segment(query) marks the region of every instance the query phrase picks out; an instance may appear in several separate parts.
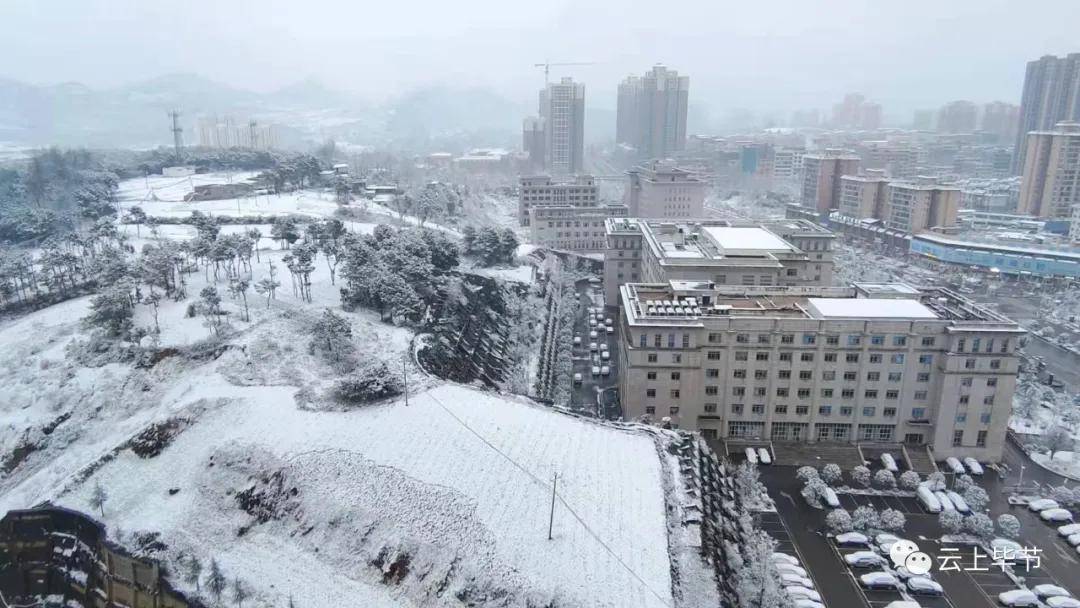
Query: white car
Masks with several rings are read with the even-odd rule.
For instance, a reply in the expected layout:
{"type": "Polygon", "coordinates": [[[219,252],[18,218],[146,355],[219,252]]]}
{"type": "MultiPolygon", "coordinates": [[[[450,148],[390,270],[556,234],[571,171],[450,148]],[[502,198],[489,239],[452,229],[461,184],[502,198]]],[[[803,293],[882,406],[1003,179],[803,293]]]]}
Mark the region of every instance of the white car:
{"type": "Polygon", "coordinates": [[[1038,596],[1044,600],[1051,597],[1071,597],[1071,594],[1065,589],[1059,586],[1051,584],[1041,584],[1034,586],[1031,590],[1038,596]]]}
{"type": "Polygon", "coordinates": [[[966,502],[961,495],[954,491],[949,490],[945,492],[946,495],[956,511],[962,514],[967,514],[971,511],[966,502]]]}
{"type": "Polygon", "coordinates": [[[1063,537],[1067,537],[1076,534],[1080,533],[1080,522],[1075,524],[1069,524],[1061,526],[1057,529],[1058,534],[1063,537]]]}
{"type": "Polygon", "coordinates": [[[822,498],[830,508],[839,508],[841,504],[835,491],[829,487],[825,487],[822,498]]]}
{"type": "Polygon", "coordinates": [[[943,594],[943,587],[935,581],[923,576],[913,576],[907,580],[907,588],[912,594],[923,595],[933,595],[937,596],[943,594]]]}
{"type": "Polygon", "coordinates": [[[896,576],[890,573],[878,571],[864,574],[859,577],[859,581],[862,586],[872,589],[899,589],[900,583],[896,576]]]}
{"type": "Polygon", "coordinates": [[[894,600],[886,605],[884,608],[922,608],[918,602],[910,600],[894,600]]]}
{"type": "Polygon", "coordinates": [[[605,350],[601,352],[601,359],[604,360],[608,360],[610,359],[610,355],[609,351],[605,350]]]}
{"type": "Polygon", "coordinates": [[[838,546],[860,546],[865,547],[869,545],[869,538],[865,535],[858,532],[849,532],[840,534],[835,537],[835,541],[838,546]]]}
{"type": "Polygon", "coordinates": [[[582,338],[579,336],[574,336],[573,340],[573,344],[576,346],[580,346],[582,343],[582,338]]]}
{"type": "Polygon", "coordinates": [[[816,601],[805,598],[801,598],[793,600],[793,604],[794,608],[825,608],[824,604],[816,601]]]}
{"type": "Polygon", "coordinates": [[[941,505],[944,511],[957,510],[949,498],[944,491],[937,491],[933,493],[941,505]]]}
{"type": "Polygon", "coordinates": [[[945,461],[946,466],[955,474],[963,474],[967,472],[960,460],[955,457],[949,456],[945,461]]]}
{"type": "Polygon", "coordinates": [[[601,375],[606,376],[610,375],[610,367],[606,365],[605,365],[601,367],[601,375]]]}
{"type": "Polygon", "coordinates": [[[589,327],[591,328],[595,328],[597,325],[597,323],[595,319],[590,318],[589,321],[589,327]]]}
{"type": "Polygon", "coordinates": [[[590,347],[590,351],[595,352],[598,350],[598,346],[596,342],[590,342],[589,349],[590,347]]]}
{"type": "Polygon", "coordinates": [[[896,535],[888,533],[879,533],[874,538],[875,543],[881,552],[886,554],[888,554],[892,544],[902,539],[896,535]]]}
{"type": "Polygon", "coordinates": [[[1080,546],[1080,533],[1070,535],[1065,539],[1068,544],[1075,547],[1080,546]]]}
{"type": "Polygon", "coordinates": [[[598,332],[595,330],[591,330],[589,333],[589,337],[594,340],[598,338],[598,332]]]}
{"type": "Polygon", "coordinates": [[[878,567],[886,565],[887,560],[879,554],[869,551],[858,551],[844,556],[845,561],[850,567],[863,568],[878,567]]]}
{"type": "Polygon", "coordinates": [[[1044,602],[1051,608],[1080,608],[1080,600],[1070,597],[1059,596],[1049,598],[1044,602]]]}
{"type": "Polygon", "coordinates": [[[606,318],[605,320],[605,324],[608,326],[612,326],[613,324],[613,319],[611,318],[606,318]]]}
{"type": "Polygon", "coordinates": [[[801,567],[796,565],[783,562],[779,562],[774,565],[779,573],[792,573],[800,576],[807,577],[807,571],[801,567]]]}
{"type": "Polygon", "coordinates": [[[1059,503],[1052,499],[1043,498],[1034,500],[1028,503],[1029,510],[1035,512],[1039,512],[1050,509],[1060,508],[1059,503]]]}
{"type": "Polygon", "coordinates": [[[591,367],[591,374],[594,376],[598,376],[600,373],[600,367],[595,365],[591,367]]]}
{"type": "Polygon", "coordinates": [[[999,594],[998,598],[1000,603],[1009,607],[1033,607],[1038,606],[1038,599],[1035,594],[1029,591],[1020,589],[1006,591],[999,594]]]}
{"type": "Polygon", "coordinates": [[[782,585],[787,586],[800,586],[812,589],[814,588],[814,584],[809,578],[790,573],[781,573],[779,574],[782,585]]]}
{"type": "Polygon", "coordinates": [[[614,327],[609,325],[606,328],[608,334],[612,334],[615,332],[615,328],[614,327]]]}
{"type": "Polygon", "coordinates": [[[801,599],[808,599],[820,602],[821,598],[820,594],[815,590],[796,585],[792,585],[784,587],[784,590],[788,596],[794,600],[801,599]]]}
{"type": "Polygon", "coordinates": [[[771,558],[774,563],[786,563],[797,566],[800,565],[799,560],[795,557],[785,553],[779,552],[775,552],[771,554],[771,558]]]}
{"type": "Polygon", "coordinates": [[[745,448],[745,453],[747,461],[752,464],[757,464],[758,460],[757,451],[751,447],[745,448]]]}
{"type": "Polygon", "coordinates": [[[930,578],[930,574],[924,574],[916,575],[912,573],[904,566],[898,566],[893,571],[897,577],[904,581],[917,576],[925,578],[930,578]]]}
{"type": "Polygon", "coordinates": [[[771,456],[767,448],[761,447],[763,448],[758,448],[759,461],[763,464],[767,465],[772,463],[771,456]]]}
{"type": "Polygon", "coordinates": [[[573,378],[573,383],[576,385],[580,385],[583,381],[583,377],[581,373],[574,373],[573,378]]]}
{"type": "Polygon", "coordinates": [[[984,469],[978,461],[972,457],[967,457],[963,459],[963,463],[973,476],[980,476],[984,474],[984,469]]]}
{"type": "Polygon", "coordinates": [[[1052,508],[1041,511],[1039,515],[1042,520],[1049,522],[1072,522],[1073,518],[1071,512],[1066,509],[1060,508],[1052,508]]]}
{"type": "Polygon", "coordinates": [[[888,453],[883,453],[880,459],[884,468],[889,471],[895,473],[899,472],[899,469],[892,455],[888,453]]]}

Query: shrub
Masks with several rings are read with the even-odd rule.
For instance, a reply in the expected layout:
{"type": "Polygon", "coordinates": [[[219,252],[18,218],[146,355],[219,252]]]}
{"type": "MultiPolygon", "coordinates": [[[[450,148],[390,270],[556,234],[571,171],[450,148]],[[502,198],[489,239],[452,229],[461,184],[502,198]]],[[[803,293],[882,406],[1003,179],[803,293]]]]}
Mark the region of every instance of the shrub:
{"type": "Polygon", "coordinates": [[[884,489],[895,489],[896,485],[896,480],[894,474],[890,471],[885,469],[881,469],[874,474],[874,483],[878,486],[884,489]]]}
{"type": "Polygon", "coordinates": [[[870,469],[862,464],[853,468],[851,475],[853,480],[864,487],[869,488],[871,484],[871,479],[872,475],[870,469]]]}
{"type": "Polygon", "coordinates": [[[817,470],[811,466],[802,466],[797,470],[796,475],[797,478],[805,483],[809,483],[813,479],[819,479],[820,477],[817,470]]]}
{"type": "Polygon", "coordinates": [[[1018,539],[1021,525],[1019,520],[1016,516],[1006,513],[1000,515],[997,519],[997,523],[1001,536],[1010,539],[1018,539]]]}
{"type": "Polygon", "coordinates": [[[836,484],[842,480],[842,471],[838,464],[830,463],[824,466],[821,471],[821,476],[824,481],[829,484],[836,484]]]}
{"type": "Polygon", "coordinates": [[[915,491],[921,481],[920,475],[915,471],[909,470],[902,473],[899,478],[899,484],[902,489],[915,491]]]}
{"type": "Polygon", "coordinates": [[[377,361],[366,364],[338,381],[334,386],[334,393],[337,399],[346,403],[357,404],[365,403],[384,398],[402,394],[403,386],[401,376],[391,371],[385,362],[377,361]]]}
{"type": "Polygon", "coordinates": [[[963,524],[963,516],[954,510],[943,510],[939,516],[939,524],[943,531],[948,534],[957,534],[961,531],[963,524]]]}
{"type": "Polygon", "coordinates": [[[844,509],[833,509],[826,517],[826,524],[832,534],[838,534],[852,531],[853,527],[852,516],[844,509]]]}

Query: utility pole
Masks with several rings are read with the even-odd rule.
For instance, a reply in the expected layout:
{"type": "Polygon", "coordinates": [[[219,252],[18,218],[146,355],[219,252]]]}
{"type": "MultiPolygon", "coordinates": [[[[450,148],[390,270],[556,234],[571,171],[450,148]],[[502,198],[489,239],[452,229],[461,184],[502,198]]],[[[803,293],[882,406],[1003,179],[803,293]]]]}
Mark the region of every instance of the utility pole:
{"type": "Polygon", "coordinates": [[[548,540],[552,540],[553,522],[554,508],[555,504],[557,480],[558,475],[556,471],[553,475],[552,495],[549,518],[549,523],[548,540]]]}
{"type": "Polygon", "coordinates": [[[172,125],[171,130],[173,134],[174,142],[175,156],[178,163],[182,161],[182,129],[179,124],[179,114],[178,110],[173,110],[168,113],[172,121],[172,125]]]}
{"type": "Polygon", "coordinates": [[[406,408],[409,405],[408,400],[407,369],[407,361],[403,360],[403,374],[404,388],[405,404],[406,408]]]}

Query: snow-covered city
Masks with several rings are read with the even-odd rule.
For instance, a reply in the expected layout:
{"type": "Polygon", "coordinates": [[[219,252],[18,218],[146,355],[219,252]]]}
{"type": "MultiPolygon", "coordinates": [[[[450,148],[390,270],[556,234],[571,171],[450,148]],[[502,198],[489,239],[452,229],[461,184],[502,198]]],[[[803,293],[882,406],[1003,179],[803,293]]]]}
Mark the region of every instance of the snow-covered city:
{"type": "Polygon", "coordinates": [[[17,2],[0,8],[0,50],[14,60],[0,75],[0,608],[435,607],[518,608],[1080,608],[1080,162],[1080,7],[1060,0],[889,6],[858,2],[822,13],[790,0],[765,7],[689,2],[680,25],[633,1],[596,0],[545,10],[469,0],[461,4],[258,6],[193,0],[181,12],[59,0],[54,8],[17,2]]]}

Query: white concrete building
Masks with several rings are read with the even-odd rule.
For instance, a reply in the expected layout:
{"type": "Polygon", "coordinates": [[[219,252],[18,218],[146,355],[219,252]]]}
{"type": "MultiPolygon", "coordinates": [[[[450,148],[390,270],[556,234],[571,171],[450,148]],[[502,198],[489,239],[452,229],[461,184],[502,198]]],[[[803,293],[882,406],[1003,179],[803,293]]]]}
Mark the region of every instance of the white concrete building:
{"type": "Polygon", "coordinates": [[[535,206],[530,209],[530,240],[532,244],[551,249],[580,252],[601,252],[605,250],[607,242],[605,224],[607,219],[625,217],[629,214],[625,205],[616,204],[586,207],[579,207],[568,205],[535,206]]]}
{"type": "Polygon", "coordinates": [[[594,177],[586,175],[579,175],[569,179],[554,180],[550,175],[520,177],[519,183],[519,222],[521,226],[528,226],[530,222],[530,212],[533,207],[551,206],[596,207],[599,203],[598,189],[594,177]]]}
{"type": "Polygon", "coordinates": [[[703,216],[704,200],[707,184],[690,172],[679,168],[670,163],[659,161],[652,161],[627,172],[628,182],[624,198],[624,202],[634,217],[655,218],[694,218],[703,216]]]}

